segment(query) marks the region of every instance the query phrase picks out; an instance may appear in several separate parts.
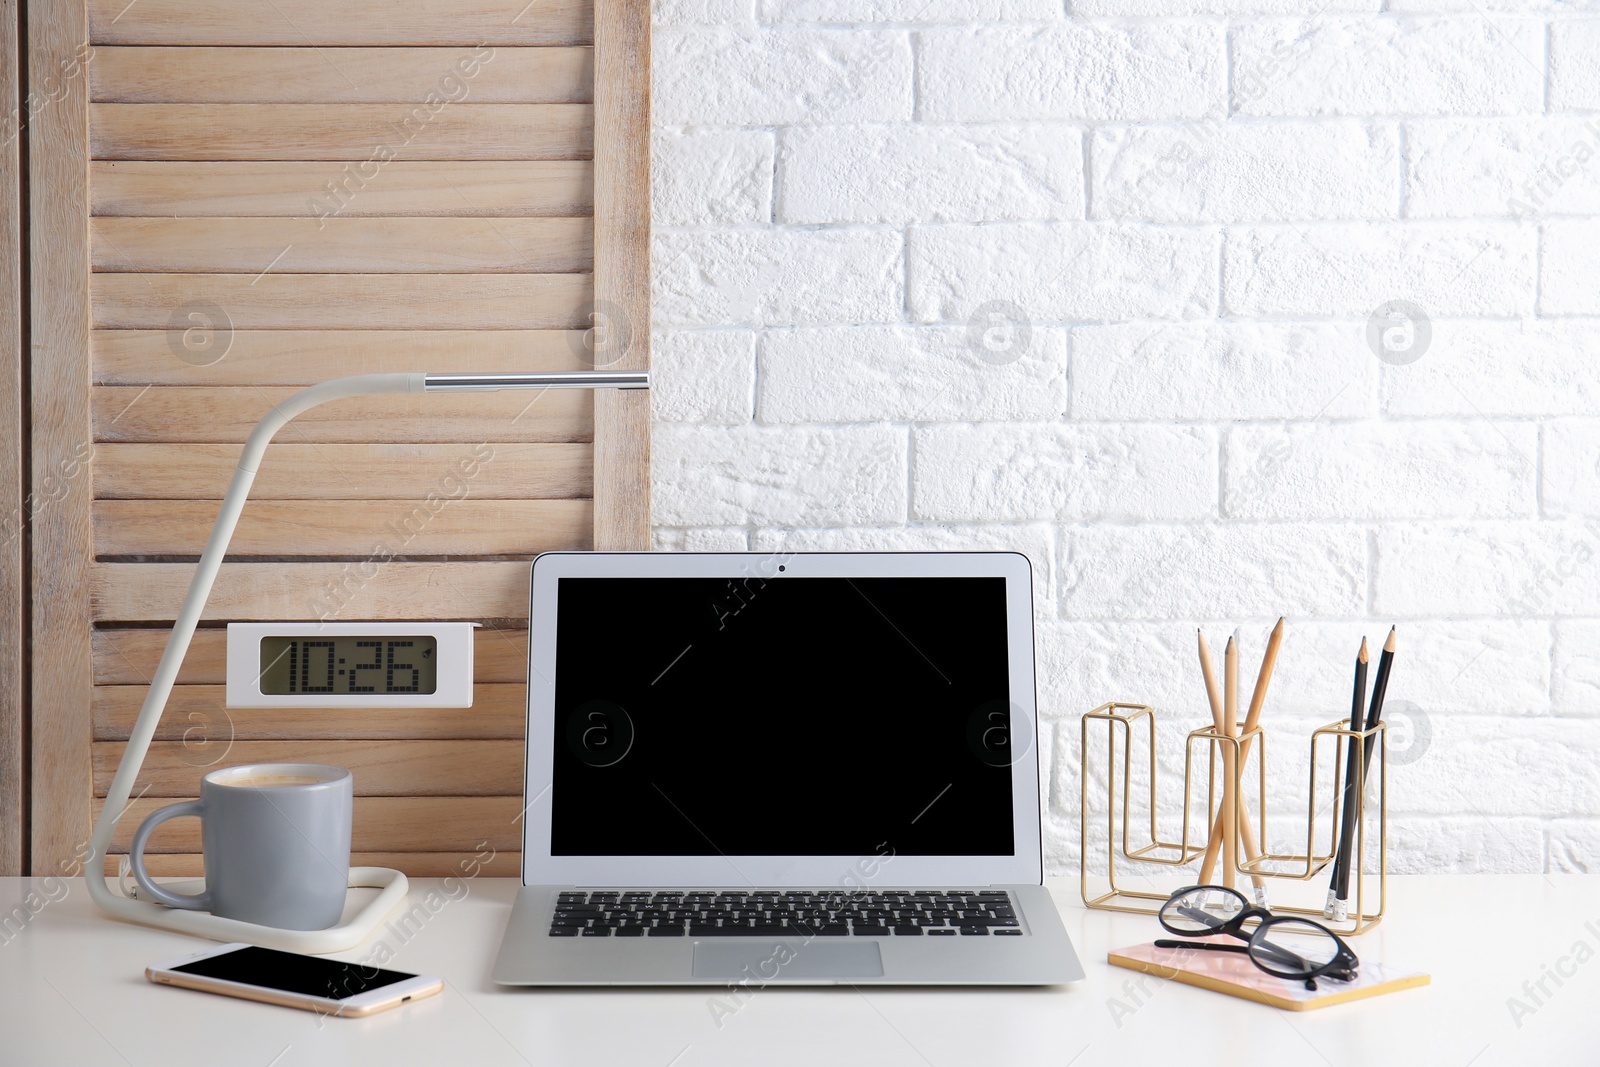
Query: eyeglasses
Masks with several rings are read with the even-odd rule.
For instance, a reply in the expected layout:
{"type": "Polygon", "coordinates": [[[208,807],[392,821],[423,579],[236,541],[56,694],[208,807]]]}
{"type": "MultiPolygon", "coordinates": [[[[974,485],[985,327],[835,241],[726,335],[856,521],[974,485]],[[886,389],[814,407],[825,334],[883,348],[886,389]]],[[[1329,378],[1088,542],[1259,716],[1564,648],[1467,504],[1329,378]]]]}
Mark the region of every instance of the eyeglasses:
{"type": "Polygon", "coordinates": [[[1156,940],[1156,948],[1219,951],[1246,954],[1260,971],[1290,980],[1304,980],[1307,989],[1317,990],[1316,978],[1324,977],[1343,982],[1356,978],[1359,962],[1355,952],[1331,930],[1310,919],[1274,916],[1267,910],[1250,904],[1241,893],[1221,886],[1192,886],[1176,891],[1161,908],[1158,918],[1166,931],[1186,937],[1201,937],[1223,933],[1247,942],[1244,946],[1204,942],[1156,940]],[[1244,932],[1244,924],[1253,918],[1259,922],[1253,932],[1244,932]]]}

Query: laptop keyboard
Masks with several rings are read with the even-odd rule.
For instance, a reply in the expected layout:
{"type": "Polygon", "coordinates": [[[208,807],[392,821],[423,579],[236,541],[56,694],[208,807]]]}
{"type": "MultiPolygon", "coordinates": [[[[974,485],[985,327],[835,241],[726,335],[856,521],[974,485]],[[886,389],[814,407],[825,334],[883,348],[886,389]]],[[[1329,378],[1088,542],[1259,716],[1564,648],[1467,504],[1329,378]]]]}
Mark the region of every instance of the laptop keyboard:
{"type": "Polygon", "coordinates": [[[908,891],[859,892],[765,891],[579,891],[560,892],[549,933],[561,937],[657,936],[694,937],[763,936],[796,937],[833,936],[1020,936],[1022,932],[1011,897],[1004,891],[908,891]]]}

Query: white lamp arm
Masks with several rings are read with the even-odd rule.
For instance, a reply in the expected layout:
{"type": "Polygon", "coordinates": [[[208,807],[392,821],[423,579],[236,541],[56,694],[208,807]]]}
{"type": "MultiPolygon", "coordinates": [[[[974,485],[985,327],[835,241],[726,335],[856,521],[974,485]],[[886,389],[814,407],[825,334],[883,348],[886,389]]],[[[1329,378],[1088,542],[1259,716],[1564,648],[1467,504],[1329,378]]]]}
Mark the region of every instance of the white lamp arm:
{"type": "Polygon", "coordinates": [[[590,371],[566,374],[455,374],[389,373],[343,377],[309,387],[281,401],[261,419],[248,438],[184,600],[92,832],[83,870],[91,897],[101,909],[119,918],[224,940],[241,940],[299,952],[335,952],[359,943],[407,892],[404,875],[380,868],[353,868],[351,884],[382,889],[362,913],[374,919],[311,932],[279,930],[201,912],[173,910],[115,893],[102,869],[117,824],[123,813],[217,575],[266,448],[278,431],[295,416],[329,401],[356,396],[441,391],[473,391],[551,387],[648,389],[649,372],[590,371]]]}
{"type": "MultiPolygon", "coordinates": [[[[99,907],[115,915],[149,922],[163,912],[153,912],[151,904],[129,899],[114,892],[102,871],[116,824],[126,808],[131,792],[200,619],[267,446],[285,424],[308,409],[333,400],[363,395],[424,392],[426,376],[418,372],[348,376],[307,388],[283,400],[259,421],[247,440],[163,654],[155,672],[91,836],[89,850],[84,861],[88,890],[99,907]]],[[[213,936],[236,936],[243,940],[259,941],[260,926],[189,912],[186,917],[172,924],[176,928],[194,930],[196,918],[240,927],[228,932],[219,927],[213,936]]],[[[295,936],[292,940],[314,942],[315,936],[295,936]]],[[[303,948],[299,951],[327,951],[331,949],[303,948]]],[[[306,931],[303,935],[318,935],[323,931],[306,931]]],[[[185,913],[169,912],[174,918],[185,913]]]]}

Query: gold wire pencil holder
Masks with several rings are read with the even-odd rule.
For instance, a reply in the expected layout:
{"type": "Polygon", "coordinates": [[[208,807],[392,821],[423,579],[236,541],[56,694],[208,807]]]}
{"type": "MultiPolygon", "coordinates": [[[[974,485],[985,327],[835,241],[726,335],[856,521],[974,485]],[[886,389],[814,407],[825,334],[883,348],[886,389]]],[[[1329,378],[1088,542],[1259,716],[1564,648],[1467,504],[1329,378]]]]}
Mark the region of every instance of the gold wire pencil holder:
{"type": "MultiPolygon", "coordinates": [[[[1228,737],[1213,726],[1192,730],[1186,737],[1181,837],[1164,841],[1158,832],[1158,779],[1155,711],[1146,705],[1110,702],[1084,714],[1081,721],[1080,862],[1082,896],[1086,907],[1155,916],[1172,892],[1188,882],[1176,881],[1164,891],[1135,888],[1118,881],[1118,861],[1144,866],[1149,875],[1159,875],[1163,868],[1184,867],[1208,852],[1227,788],[1217,789],[1220,767],[1234,766],[1233,795],[1243,800],[1251,761],[1257,783],[1253,816],[1262,843],[1268,842],[1267,735],[1258,727],[1228,737]],[[1091,887],[1091,822],[1099,823],[1101,813],[1091,813],[1091,733],[1096,723],[1105,723],[1104,875],[1091,887]],[[1148,829],[1133,808],[1135,729],[1145,735],[1148,752],[1148,829]],[[1197,741],[1206,747],[1205,817],[1201,834],[1194,834],[1192,800],[1196,791],[1197,741]],[[1118,781],[1119,729],[1121,775],[1118,781]]],[[[1376,871],[1365,869],[1369,826],[1368,803],[1356,803],[1355,835],[1350,857],[1350,911],[1343,921],[1330,921],[1322,910],[1272,903],[1273,913],[1311,916],[1343,935],[1358,935],[1382,920],[1386,904],[1386,744],[1384,724],[1353,731],[1345,720],[1314,729],[1310,741],[1304,851],[1245,853],[1236,834],[1233,850],[1219,849],[1220,879],[1230,883],[1229,867],[1234,877],[1309,881],[1326,869],[1338,853],[1349,745],[1371,746],[1377,757],[1370,768],[1365,759],[1354,759],[1354,795],[1364,798],[1368,777],[1376,780],[1376,871]],[[1318,759],[1333,745],[1333,774],[1318,776],[1318,759]],[[1328,812],[1325,850],[1318,848],[1318,810],[1328,812]],[[1375,908],[1368,892],[1369,881],[1375,881],[1375,908]]]]}

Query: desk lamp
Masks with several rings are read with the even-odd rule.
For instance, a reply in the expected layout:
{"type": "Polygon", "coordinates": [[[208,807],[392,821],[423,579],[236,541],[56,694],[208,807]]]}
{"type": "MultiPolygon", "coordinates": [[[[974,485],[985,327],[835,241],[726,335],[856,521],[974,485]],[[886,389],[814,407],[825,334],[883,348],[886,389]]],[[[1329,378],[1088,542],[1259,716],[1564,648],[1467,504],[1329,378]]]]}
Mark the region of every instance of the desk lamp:
{"type": "Polygon", "coordinates": [[[380,892],[347,921],[324,930],[296,931],[258,925],[199,911],[178,910],[115,893],[102,871],[116,823],[124,811],[210,592],[266,448],[277,432],[297,415],[331,400],[367,395],[556,388],[649,389],[648,371],[584,371],[567,373],[458,374],[390,373],[343,377],[310,387],[283,400],[261,419],[250,434],[137,719],[93,830],[84,864],[89,894],[100,908],[115,918],[226,941],[242,941],[289,951],[323,953],[345,950],[362,942],[405,897],[409,883],[402,872],[380,867],[355,867],[350,870],[349,888],[376,888],[380,892]]]}

